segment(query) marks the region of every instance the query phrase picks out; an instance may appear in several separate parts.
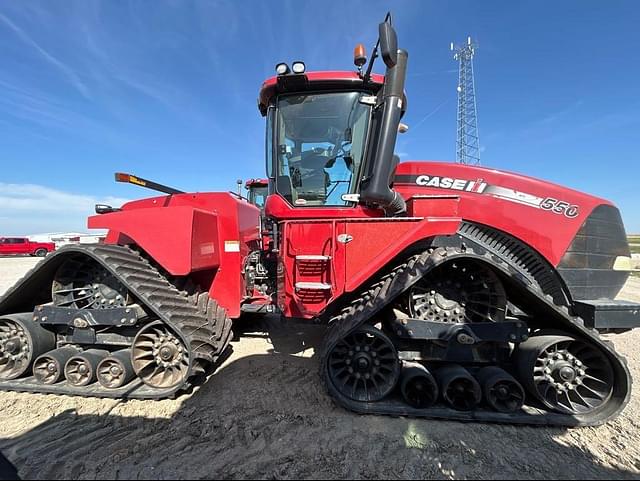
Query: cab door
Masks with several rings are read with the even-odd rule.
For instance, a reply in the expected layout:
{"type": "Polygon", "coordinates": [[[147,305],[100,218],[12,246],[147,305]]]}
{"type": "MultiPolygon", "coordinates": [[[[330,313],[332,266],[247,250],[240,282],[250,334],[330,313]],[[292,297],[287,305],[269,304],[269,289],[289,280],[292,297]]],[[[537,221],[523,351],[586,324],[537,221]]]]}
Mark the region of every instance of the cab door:
{"type": "Polygon", "coordinates": [[[278,271],[278,303],[285,316],[297,318],[311,319],[320,315],[331,301],[342,294],[344,286],[344,252],[336,239],[344,229],[344,223],[334,219],[307,219],[281,222],[281,242],[278,271]]]}
{"type": "Polygon", "coordinates": [[[11,245],[11,253],[14,254],[23,254],[28,252],[26,250],[28,246],[26,244],[26,239],[22,238],[15,238],[10,240],[12,241],[11,245]]]}

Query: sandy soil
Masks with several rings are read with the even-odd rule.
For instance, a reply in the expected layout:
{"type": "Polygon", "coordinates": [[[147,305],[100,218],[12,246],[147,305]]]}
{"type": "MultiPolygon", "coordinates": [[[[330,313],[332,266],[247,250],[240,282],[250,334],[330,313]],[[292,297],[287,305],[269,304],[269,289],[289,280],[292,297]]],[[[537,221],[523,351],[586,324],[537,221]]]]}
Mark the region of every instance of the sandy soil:
{"type": "MultiPolygon", "coordinates": [[[[242,339],[233,343],[233,354],[210,381],[192,395],[164,401],[118,401],[0,392],[0,448],[26,478],[352,478],[558,478],[567,479],[606,478],[629,479],[640,476],[640,391],[636,390],[623,416],[599,428],[561,429],[503,426],[354,415],[333,405],[319,384],[314,348],[322,337],[322,327],[281,325],[278,321],[258,322],[244,322],[239,328],[243,333],[242,339]]],[[[640,330],[613,338],[619,350],[627,357],[634,377],[640,378],[640,330]]],[[[0,259],[0,293],[37,261],[23,259],[0,259]]],[[[632,278],[624,290],[624,298],[640,300],[640,279],[632,278]]]]}

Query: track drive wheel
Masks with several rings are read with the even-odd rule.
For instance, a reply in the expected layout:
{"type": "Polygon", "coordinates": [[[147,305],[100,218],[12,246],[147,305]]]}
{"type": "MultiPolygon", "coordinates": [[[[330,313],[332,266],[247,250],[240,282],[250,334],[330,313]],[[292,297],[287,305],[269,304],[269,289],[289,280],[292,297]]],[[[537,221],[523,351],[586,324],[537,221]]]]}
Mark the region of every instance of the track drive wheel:
{"type": "Polygon", "coordinates": [[[591,414],[604,406],[611,398],[613,391],[614,370],[607,356],[597,347],[585,341],[576,339],[568,335],[537,335],[519,345],[516,358],[520,377],[529,391],[548,408],[561,413],[576,415],[591,414]]]}
{"type": "Polygon", "coordinates": [[[365,325],[339,341],[328,355],[326,369],[330,381],[338,392],[351,400],[363,402],[374,402],[383,399],[394,389],[400,376],[401,367],[396,349],[390,339],[381,331],[373,326],[365,325]]]}
{"type": "Polygon", "coordinates": [[[169,389],[185,382],[190,375],[191,367],[189,350],[178,336],[161,321],[157,321],[146,326],[137,334],[132,346],[132,363],[135,372],[145,384],[155,388],[169,389]]]}
{"type": "Polygon", "coordinates": [[[54,348],[56,339],[54,334],[31,321],[32,314],[17,314],[0,317],[0,380],[10,380],[18,378],[31,371],[34,360],[42,354],[54,348]]]}
{"type": "Polygon", "coordinates": [[[431,321],[457,323],[486,322],[502,322],[505,317],[507,303],[505,290],[498,276],[489,268],[480,263],[466,260],[455,260],[442,265],[436,268],[421,279],[410,289],[405,297],[409,313],[414,318],[431,321]]]}

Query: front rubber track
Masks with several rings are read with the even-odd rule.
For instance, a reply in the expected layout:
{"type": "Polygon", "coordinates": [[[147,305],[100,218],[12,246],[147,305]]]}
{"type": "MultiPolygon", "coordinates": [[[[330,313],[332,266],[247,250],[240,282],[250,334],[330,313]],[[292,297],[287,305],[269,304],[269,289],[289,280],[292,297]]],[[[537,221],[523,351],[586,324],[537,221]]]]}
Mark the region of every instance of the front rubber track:
{"type": "Polygon", "coordinates": [[[463,247],[434,248],[409,258],[367,289],[338,315],[332,318],[325,338],[320,368],[320,375],[329,393],[340,406],[358,413],[364,413],[498,423],[567,426],[590,426],[602,424],[617,416],[629,402],[632,381],[624,359],[618,355],[611,345],[602,341],[596,332],[586,329],[580,319],[570,315],[565,307],[555,305],[551,297],[545,295],[533,284],[526,282],[527,277],[513,264],[466,238],[463,247]],[[470,412],[462,412],[440,407],[421,409],[412,408],[399,400],[391,398],[375,403],[356,402],[343,396],[333,385],[326,368],[330,353],[339,340],[368,323],[375,324],[377,314],[434,268],[454,259],[470,259],[486,263],[499,274],[510,292],[517,292],[519,299],[533,310],[536,316],[543,316],[552,325],[599,347],[608,357],[615,371],[614,395],[604,409],[589,415],[568,415],[553,413],[541,409],[526,407],[516,413],[503,414],[480,409],[470,412]]]}
{"type": "Polygon", "coordinates": [[[32,383],[28,378],[0,384],[0,389],[77,395],[155,399],[168,397],[191,386],[194,377],[205,373],[210,365],[215,365],[226,350],[232,337],[231,321],[221,307],[204,292],[189,296],[175,287],[148,261],[130,247],[112,245],[73,245],[66,246],[47,257],[11,288],[0,300],[0,315],[15,312],[30,312],[39,304],[51,302],[51,283],[56,271],[69,256],[82,255],[89,257],[102,266],[118,279],[155,317],[168,325],[189,349],[190,358],[189,375],[184,385],[168,390],[154,390],[145,386],[135,386],[136,381],[118,390],[108,390],[94,386],[84,389],[71,388],[67,389],[63,386],[49,386],[45,389],[42,385],[32,383]]]}

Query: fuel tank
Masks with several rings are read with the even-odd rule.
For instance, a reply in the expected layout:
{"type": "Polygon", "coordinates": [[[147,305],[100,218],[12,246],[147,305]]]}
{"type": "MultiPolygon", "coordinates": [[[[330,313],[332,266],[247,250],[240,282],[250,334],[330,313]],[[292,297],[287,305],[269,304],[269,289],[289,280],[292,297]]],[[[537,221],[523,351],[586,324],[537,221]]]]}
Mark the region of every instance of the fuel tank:
{"type": "Polygon", "coordinates": [[[142,250],[172,276],[194,276],[203,280],[202,285],[211,286],[210,295],[229,311],[232,318],[240,315],[239,307],[245,292],[241,273],[244,260],[250,252],[259,248],[260,210],[241,198],[229,193],[187,193],[149,198],[126,203],[120,210],[90,217],[87,226],[92,229],[107,229],[108,233],[105,242],[111,244],[134,246],[142,250]]]}

